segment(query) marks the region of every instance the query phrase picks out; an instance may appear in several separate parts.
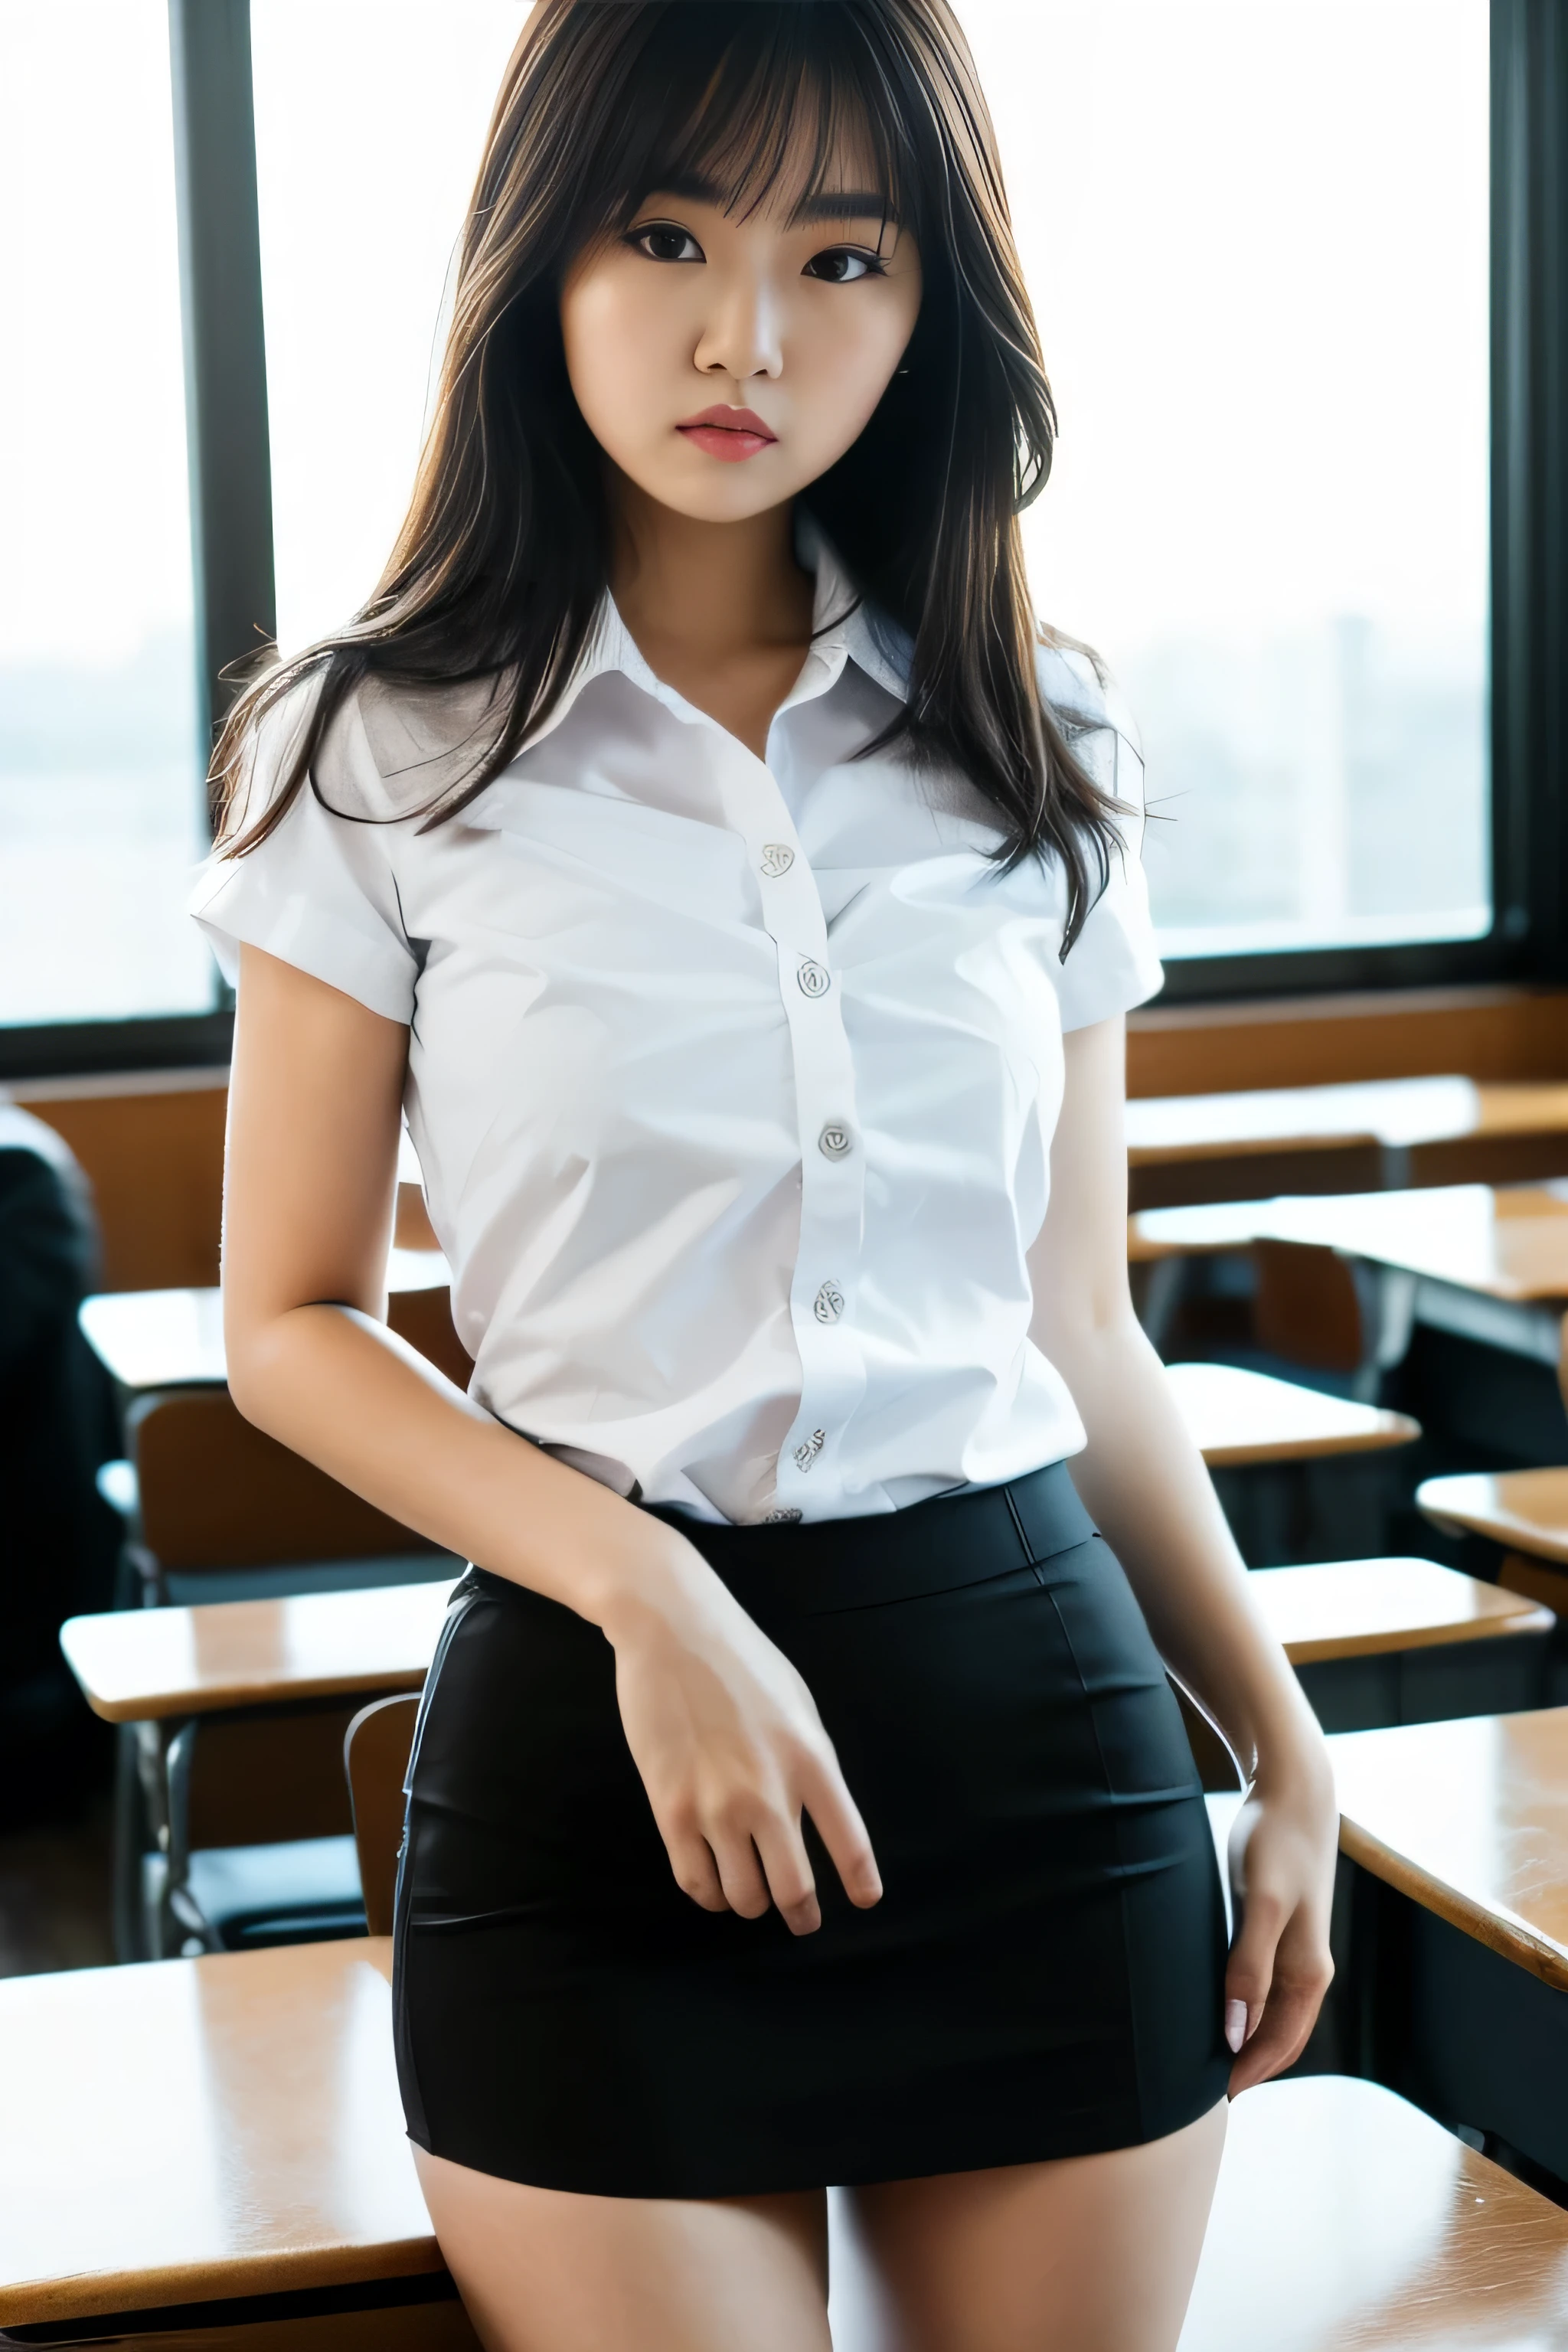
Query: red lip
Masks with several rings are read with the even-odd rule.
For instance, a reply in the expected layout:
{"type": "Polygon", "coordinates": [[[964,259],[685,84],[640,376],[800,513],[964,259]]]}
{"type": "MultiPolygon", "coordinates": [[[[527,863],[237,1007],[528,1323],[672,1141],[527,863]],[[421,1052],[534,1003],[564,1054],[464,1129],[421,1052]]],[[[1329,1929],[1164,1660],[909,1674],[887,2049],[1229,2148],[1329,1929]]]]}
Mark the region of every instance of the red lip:
{"type": "Polygon", "coordinates": [[[774,443],[776,436],[753,411],[716,404],[674,428],[696,446],[722,462],[736,462],[750,458],[774,443]]]}
{"type": "Polygon", "coordinates": [[[777,437],[762,419],[749,408],[736,408],[716,404],[681,422],[676,429],[685,431],[701,427],[710,427],[754,436],[770,442],[777,437]]]}

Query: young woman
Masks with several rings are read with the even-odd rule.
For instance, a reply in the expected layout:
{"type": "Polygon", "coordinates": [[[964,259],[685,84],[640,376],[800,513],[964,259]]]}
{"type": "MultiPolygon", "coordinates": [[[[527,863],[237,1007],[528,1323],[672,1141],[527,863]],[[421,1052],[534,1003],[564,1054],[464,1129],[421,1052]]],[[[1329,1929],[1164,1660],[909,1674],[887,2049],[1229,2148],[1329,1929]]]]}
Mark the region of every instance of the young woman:
{"type": "Polygon", "coordinates": [[[506,75],[466,236],[439,413],[399,546],[363,614],[251,689],[221,747],[229,822],[197,912],[239,971],[224,1265],[231,1387],[248,1416],[395,1517],[466,1556],[416,1738],[395,1945],[397,2058],[408,2126],[438,2236],[484,2342],[507,2352],[805,2352],[826,2345],[824,2188],[847,2183],[896,2345],[929,2352],[1157,2352],[1178,2336],[1233,2095],[1300,2051],[1324,1990],[1335,1815],[1324,1751],[1131,1311],[1126,1283],[1121,1015],[1159,983],[1138,859],[1139,762],[1089,658],[1035,627],[1015,518],[1047,470],[1054,420],[983,99],[945,0],[541,0],[506,75]],[[465,1397],[386,1331],[384,1285],[401,1117],[407,1116],[475,1375],[465,1397]],[[1227,1961],[1215,1864],[1166,1664],[1225,1729],[1251,1782],[1237,1846],[1244,1922],[1227,1961]]]}

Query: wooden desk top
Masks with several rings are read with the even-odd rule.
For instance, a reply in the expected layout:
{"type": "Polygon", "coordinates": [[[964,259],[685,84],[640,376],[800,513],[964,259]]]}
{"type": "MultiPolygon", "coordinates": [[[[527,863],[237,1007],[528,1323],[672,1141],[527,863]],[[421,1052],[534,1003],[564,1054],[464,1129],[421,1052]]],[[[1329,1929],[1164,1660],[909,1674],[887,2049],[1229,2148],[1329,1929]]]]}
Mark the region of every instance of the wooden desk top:
{"type": "Polygon", "coordinates": [[[1341,1849],[1381,1878],[1550,1984],[1568,1991],[1568,1707],[1336,1735],[1330,1738],[1342,1809],[1341,1849]]]}
{"type": "MultiPolygon", "coordinates": [[[[220,1289],[214,1287],[104,1293],[87,1297],[78,1312],[84,1335],[114,1379],[127,1391],[142,1391],[173,1387],[222,1385],[226,1380],[220,1289]]],[[[439,1249],[394,1248],[389,1257],[388,1289],[393,1294],[443,1288],[450,1283],[447,1264],[439,1249]]]]}
{"type": "Polygon", "coordinates": [[[1291,1150],[1338,1150],[1370,1145],[1395,1149],[1480,1137],[1521,1136],[1568,1131],[1568,1085],[1553,1081],[1479,1084],[1464,1076],[1447,1076],[1135,1099],[1126,1105],[1130,1161],[1136,1167],[1215,1157],[1291,1150]]]}
{"type": "Polygon", "coordinates": [[[1420,1433],[1417,1423],[1403,1414],[1346,1400],[1223,1363],[1176,1363],[1166,1368],[1179,1409],[1210,1467],[1282,1462],[1386,1449],[1413,1442],[1420,1433]]]}
{"type": "Polygon", "coordinates": [[[1146,1263],[1174,1255],[1195,1255],[1246,1249],[1258,1235],[1260,1223],[1275,1204],[1272,1201],[1242,1201],[1136,1211],[1128,1218],[1128,1255],[1131,1264],[1146,1263]]]}
{"type": "Polygon", "coordinates": [[[423,1684],[453,1587],[449,1577],[440,1581],[183,1607],[134,1610],[75,1617],[61,1627],[61,1647],[93,1711],[108,1721],[152,1720],[330,1696],[417,1690],[423,1684]]]}
{"type": "Polygon", "coordinates": [[[1465,1185],[1310,1196],[1142,1211],[1129,1219],[1129,1255],[1131,1262],[1245,1247],[1256,1239],[1283,1240],[1331,1248],[1448,1285],[1510,1301],[1568,1301],[1568,1181],[1534,1186],[1465,1185]]]}
{"type": "Polygon", "coordinates": [[[1231,2107],[1216,2197],[1178,2352],[1543,2352],[1564,2342],[1568,2325],[1568,2214],[1468,2147],[1419,2110],[1371,2082],[1320,2075],[1267,2084],[1246,2094],[1231,2107]]]}
{"type": "Polygon", "coordinates": [[[1281,1200],[1270,1203],[1258,1227],[1260,1236],[1328,1246],[1443,1283],[1510,1301],[1568,1300],[1568,1184],[1539,1186],[1461,1185],[1385,1192],[1281,1200]]]}
{"type": "Polygon", "coordinates": [[[1568,1565],[1568,1468],[1555,1467],[1504,1474],[1453,1474],[1426,1481],[1417,1490],[1416,1501],[1426,1516],[1438,1525],[1478,1535],[1535,1557],[1568,1565]]]}
{"type": "Polygon", "coordinates": [[[1379,1558],[1256,1571],[1248,1581],[1271,1629],[1294,1664],[1301,1664],[1517,1634],[1545,1633],[1555,1622],[1551,1610],[1523,1597],[1423,1559],[1379,1558]]]}
{"type": "Polygon", "coordinates": [[[6,2125],[0,2136],[0,2326],[439,2271],[442,2267],[406,2141],[393,2064],[388,1939],[355,1939],[0,1980],[0,2068],[6,2125]]]}

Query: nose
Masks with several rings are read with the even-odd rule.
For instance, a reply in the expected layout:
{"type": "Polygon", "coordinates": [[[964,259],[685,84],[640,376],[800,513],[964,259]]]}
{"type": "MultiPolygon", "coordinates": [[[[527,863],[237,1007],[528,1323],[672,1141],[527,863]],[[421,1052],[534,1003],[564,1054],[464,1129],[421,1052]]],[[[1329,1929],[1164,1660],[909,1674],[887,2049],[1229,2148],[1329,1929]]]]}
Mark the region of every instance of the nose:
{"type": "Polygon", "coordinates": [[[781,301],[763,272],[742,268],[721,274],[710,267],[705,274],[714,297],[694,352],[694,364],[700,373],[727,375],[741,383],[760,376],[773,380],[782,373],[784,361],[781,301]]]}

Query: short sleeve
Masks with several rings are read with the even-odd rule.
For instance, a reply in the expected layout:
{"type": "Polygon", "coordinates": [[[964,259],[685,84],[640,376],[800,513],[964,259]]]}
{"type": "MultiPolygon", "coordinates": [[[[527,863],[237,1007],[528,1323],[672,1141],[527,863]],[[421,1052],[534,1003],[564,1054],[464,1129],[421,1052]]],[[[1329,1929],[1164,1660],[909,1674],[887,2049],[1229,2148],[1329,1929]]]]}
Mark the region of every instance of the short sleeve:
{"type": "MultiPolygon", "coordinates": [[[[407,1024],[413,1013],[420,959],[403,929],[389,837],[400,829],[376,804],[385,797],[359,712],[352,700],[329,730],[334,807],[325,805],[314,781],[308,778],[273,832],[243,856],[215,853],[201,869],[188,908],[210,941],[225,976],[234,982],[241,944],[255,946],[343,992],[386,1018],[407,1024]],[[358,803],[365,814],[338,813],[347,803],[358,803]]],[[[310,677],[284,696],[259,721],[245,775],[244,822],[252,824],[267,807],[309,722],[319,682],[310,677]]]]}
{"type": "Polygon", "coordinates": [[[1123,846],[1110,848],[1106,883],[1055,977],[1064,1032],[1085,1027],[1130,1010],[1157,993],[1164,978],[1155,941],[1141,853],[1145,819],[1142,760],[1135,728],[1113,687],[1100,676],[1088,656],[1075,648],[1047,645],[1039,650],[1041,692],[1067,732],[1076,753],[1095,781],[1118,803],[1117,823],[1123,846]]]}

